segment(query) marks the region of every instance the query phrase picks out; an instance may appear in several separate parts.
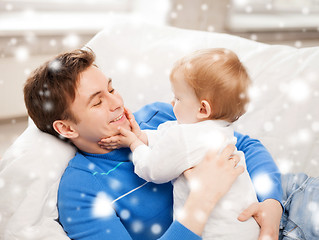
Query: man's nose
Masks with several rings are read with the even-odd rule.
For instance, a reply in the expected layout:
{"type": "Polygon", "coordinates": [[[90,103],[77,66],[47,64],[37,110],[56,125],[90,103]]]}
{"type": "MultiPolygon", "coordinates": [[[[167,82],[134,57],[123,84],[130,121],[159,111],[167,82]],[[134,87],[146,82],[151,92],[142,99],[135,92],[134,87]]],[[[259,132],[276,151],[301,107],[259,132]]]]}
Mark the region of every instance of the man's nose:
{"type": "Polygon", "coordinates": [[[111,111],[115,111],[117,109],[122,106],[122,101],[121,97],[120,97],[116,95],[110,94],[107,99],[108,104],[111,111]]]}

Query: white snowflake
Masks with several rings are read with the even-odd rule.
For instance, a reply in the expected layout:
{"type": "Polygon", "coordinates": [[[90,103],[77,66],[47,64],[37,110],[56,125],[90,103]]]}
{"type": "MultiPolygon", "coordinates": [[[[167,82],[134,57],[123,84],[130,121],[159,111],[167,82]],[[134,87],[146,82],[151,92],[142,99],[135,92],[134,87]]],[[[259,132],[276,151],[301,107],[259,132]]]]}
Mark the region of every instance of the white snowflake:
{"type": "Polygon", "coordinates": [[[157,224],[153,224],[151,228],[152,233],[156,235],[160,234],[162,232],[162,228],[161,225],[157,224]]]}
{"type": "Polygon", "coordinates": [[[49,45],[52,47],[56,46],[57,42],[55,39],[51,39],[49,42],[49,45]]]}
{"type": "Polygon", "coordinates": [[[123,58],[119,59],[116,63],[116,66],[117,70],[121,71],[122,72],[127,72],[127,71],[130,67],[130,61],[127,60],[129,59],[123,58]]]}
{"type": "Polygon", "coordinates": [[[30,173],[28,174],[30,179],[34,179],[38,176],[37,175],[35,172],[31,171],[32,172],[28,172],[30,173]]]}
{"type": "Polygon", "coordinates": [[[26,76],[30,75],[31,71],[29,68],[26,68],[24,71],[24,73],[26,76]]]}
{"type": "Polygon", "coordinates": [[[272,122],[268,121],[269,122],[265,122],[263,127],[266,132],[271,132],[274,128],[274,124],[272,122]]]}
{"type": "Polygon", "coordinates": [[[267,5],[266,3],[266,8],[267,10],[271,10],[273,7],[274,6],[270,3],[268,3],[267,5]]]}
{"type": "Polygon", "coordinates": [[[11,188],[11,192],[16,195],[21,193],[21,187],[17,185],[16,185],[11,188]]]}
{"type": "Polygon", "coordinates": [[[253,10],[252,6],[249,5],[245,7],[246,14],[247,13],[251,13],[253,10]]]}
{"type": "Polygon", "coordinates": [[[71,35],[67,35],[62,41],[63,45],[70,48],[74,48],[78,47],[78,46],[80,42],[80,37],[78,35],[74,34],[69,34],[71,35]]]}
{"type": "Polygon", "coordinates": [[[133,205],[137,205],[139,203],[139,199],[138,198],[134,196],[135,197],[131,197],[130,199],[130,203],[133,205]]]}
{"type": "Polygon", "coordinates": [[[302,42],[300,41],[295,41],[294,46],[298,48],[302,47],[302,42]]]}
{"type": "Polygon", "coordinates": [[[195,192],[195,191],[199,191],[201,187],[201,183],[198,179],[194,178],[190,180],[189,180],[188,184],[189,184],[190,189],[195,192]]]}
{"type": "Polygon", "coordinates": [[[8,12],[9,11],[13,10],[13,5],[9,3],[8,2],[5,6],[5,8],[8,12]]]}
{"type": "Polygon", "coordinates": [[[249,0],[237,0],[232,2],[234,3],[232,4],[235,4],[237,6],[244,6],[248,4],[249,0]]]}
{"type": "Polygon", "coordinates": [[[281,173],[284,174],[290,172],[291,172],[292,169],[294,164],[293,161],[286,159],[278,159],[278,166],[280,170],[281,173]]]}
{"type": "Polygon", "coordinates": [[[29,227],[24,227],[21,232],[22,232],[22,233],[26,239],[35,239],[35,236],[38,234],[39,230],[35,227],[27,226],[29,227]]]}
{"type": "Polygon", "coordinates": [[[176,19],[178,16],[179,15],[175,12],[173,10],[170,14],[170,16],[172,19],[176,19]]]}
{"type": "Polygon", "coordinates": [[[120,213],[120,217],[125,220],[129,219],[130,217],[130,212],[126,209],[122,210],[120,213]]]}
{"type": "Polygon", "coordinates": [[[132,227],[133,232],[138,233],[142,231],[144,227],[143,223],[141,221],[137,220],[133,222],[131,227],[132,227]]]}
{"type": "Polygon", "coordinates": [[[112,205],[112,201],[110,197],[104,192],[99,192],[94,200],[93,204],[92,213],[93,217],[99,218],[103,218],[108,217],[112,214],[113,210],[112,205]]]}
{"type": "Polygon", "coordinates": [[[269,235],[265,235],[259,240],[272,240],[273,238],[269,235]]]}
{"type": "Polygon", "coordinates": [[[230,210],[231,209],[233,204],[232,201],[227,200],[229,201],[224,200],[226,201],[222,201],[221,204],[221,208],[225,209],[226,210],[230,210]]]}
{"type": "Polygon", "coordinates": [[[135,68],[135,74],[140,77],[146,77],[152,74],[152,70],[149,65],[148,65],[144,63],[138,63],[136,67],[135,68]]]}
{"type": "Polygon", "coordinates": [[[46,101],[48,102],[44,102],[43,106],[44,110],[49,112],[49,111],[53,110],[53,109],[54,106],[52,102],[46,101]]]}
{"type": "Polygon", "coordinates": [[[256,41],[258,38],[259,37],[255,34],[251,34],[250,37],[251,40],[256,41]]]}
{"type": "Polygon", "coordinates": [[[203,11],[207,11],[208,9],[208,5],[206,4],[202,4],[201,7],[202,12],[203,11]]]}
{"type": "Polygon", "coordinates": [[[93,170],[95,168],[95,164],[91,163],[89,163],[88,168],[88,169],[93,170]]]}
{"type": "Polygon", "coordinates": [[[317,211],[318,209],[318,203],[312,201],[308,203],[307,207],[308,211],[313,212],[317,211]]]}
{"type": "Polygon", "coordinates": [[[143,101],[145,99],[145,95],[141,93],[140,92],[137,96],[137,98],[139,101],[143,101]]]}
{"type": "Polygon", "coordinates": [[[174,212],[175,218],[176,218],[180,220],[183,220],[186,216],[186,212],[182,209],[184,208],[176,208],[175,210],[174,208],[174,212]]]}
{"type": "Polygon", "coordinates": [[[178,11],[184,10],[183,9],[183,4],[178,4],[176,8],[178,11]]]}
{"type": "Polygon", "coordinates": [[[55,171],[51,170],[50,172],[49,170],[48,177],[52,179],[56,179],[57,177],[57,173],[55,171]]]}
{"type": "Polygon", "coordinates": [[[273,189],[273,183],[267,174],[260,174],[258,175],[252,179],[253,184],[257,193],[258,194],[263,195],[261,196],[269,194],[273,189]]]}
{"type": "Polygon", "coordinates": [[[206,217],[206,215],[203,211],[199,210],[198,209],[195,213],[195,218],[198,222],[202,222],[203,223],[206,219],[205,215],[206,217]]]}
{"type": "Polygon", "coordinates": [[[210,25],[207,27],[207,31],[212,32],[216,31],[215,30],[215,27],[212,25],[210,25]]]}
{"type": "Polygon", "coordinates": [[[16,59],[21,62],[25,61],[29,59],[30,53],[28,48],[24,46],[21,46],[16,49],[14,54],[16,59]]]}
{"type": "Polygon", "coordinates": [[[285,23],[283,22],[279,22],[278,25],[279,28],[284,28],[285,27],[285,23]]]}
{"type": "Polygon", "coordinates": [[[116,179],[112,178],[111,180],[110,178],[109,185],[113,190],[117,190],[121,188],[122,185],[120,181],[116,179]]]}
{"type": "Polygon", "coordinates": [[[55,72],[60,70],[62,65],[61,66],[61,62],[58,60],[54,60],[49,63],[49,68],[50,70],[55,72]]]}
{"type": "Polygon", "coordinates": [[[308,15],[310,10],[309,9],[308,7],[303,7],[301,11],[303,13],[301,14],[308,15]]]}
{"type": "Polygon", "coordinates": [[[18,40],[17,42],[17,38],[11,38],[8,44],[9,46],[13,46],[17,44],[18,40]]]}
{"type": "Polygon", "coordinates": [[[287,87],[286,92],[289,98],[294,102],[300,102],[305,100],[309,98],[310,96],[310,91],[309,87],[304,81],[300,80],[293,80],[287,87]]]}
{"type": "Polygon", "coordinates": [[[46,204],[49,208],[54,208],[56,205],[57,204],[56,201],[55,201],[51,199],[52,200],[48,200],[46,204]]]}

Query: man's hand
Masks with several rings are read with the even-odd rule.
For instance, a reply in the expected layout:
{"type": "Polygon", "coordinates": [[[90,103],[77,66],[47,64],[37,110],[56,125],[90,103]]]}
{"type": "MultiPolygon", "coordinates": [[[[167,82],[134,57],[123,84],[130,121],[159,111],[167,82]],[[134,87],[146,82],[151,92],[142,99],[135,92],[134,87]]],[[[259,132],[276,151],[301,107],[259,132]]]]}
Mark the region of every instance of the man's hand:
{"type": "Polygon", "coordinates": [[[235,149],[235,145],[229,145],[219,154],[216,152],[208,152],[200,163],[194,167],[185,171],[183,173],[188,182],[190,190],[190,193],[182,210],[177,215],[177,220],[186,227],[198,235],[201,235],[204,229],[206,222],[217,203],[229,190],[239,175],[244,172],[244,166],[236,166],[240,160],[237,154],[233,156],[232,155],[235,149]]]}
{"type": "Polygon", "coordinates": [[[266,199],[265,201],[258,203],[254,203],[245,210],[239,215],[238,220],[245,221],[252,217],[254,218],[261,228],[260,233],[258,240],[278,240],[279,234],[279,229],[280,221],[282,214],[282,207],[280,203],[276,200],[272,199],[266,199]]]}

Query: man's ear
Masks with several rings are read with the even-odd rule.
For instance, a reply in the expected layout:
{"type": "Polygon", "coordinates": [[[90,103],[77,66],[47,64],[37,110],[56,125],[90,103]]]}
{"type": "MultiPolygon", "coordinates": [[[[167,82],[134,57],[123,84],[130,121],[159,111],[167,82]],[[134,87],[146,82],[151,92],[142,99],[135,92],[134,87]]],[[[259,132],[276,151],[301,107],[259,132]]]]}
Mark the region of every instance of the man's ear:
{"type": "Polygon", "coordinates": [[[70,139],[78,137],[79,134],[78,133],[67,120],[57,120],[53,122],[53,127],[55,130],[57,132],[62,136],[66,138],[70,139]]]}
{"type": "Polygon", "coordinates": [[[210,104],[206,100],[202,100],[200,103],[200,108],[198,112],[197,117],[200,120],[204,120],[206,119],[211,115],[212,111],[210,104]]]}

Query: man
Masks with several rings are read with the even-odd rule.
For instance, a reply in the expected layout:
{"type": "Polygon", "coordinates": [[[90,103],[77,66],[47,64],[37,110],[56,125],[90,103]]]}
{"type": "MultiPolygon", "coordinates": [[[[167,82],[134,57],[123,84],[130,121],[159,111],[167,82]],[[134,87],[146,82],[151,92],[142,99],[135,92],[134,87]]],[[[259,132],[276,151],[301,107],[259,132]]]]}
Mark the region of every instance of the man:
{"type": "MultiPolygon", "coordinates": [[[[58,205],[61,223],[70,238],[75,239],[160,239],[199,239],[208,216],[220,199],[243,169],[235,166],[238,159],[228,160],[234,149],[229,146],[221,155],[209,154],[199,166],[184,173],[188,179],[200,180],[200,189],[191,188],[191,193],[184,206],[184,215],[173,222],[172,215],[172,188],[170,183],[158,185],[146,182],[135,175],[133,166],[129,159],[130,150],[126,149],[108,151],[99,147],[98,143],[100,139],[118,134],[118,126],[130,130],[130,123],[125,111],[123,100],[119,94],[112,86],[112,79],[106,76],[94,65],[95,55],[89,50],[78,50],[60,55],[38,68],[28,79],[24,89],[25,100],[29,115],[40,130],[56,136],[70,140],[78,149],[76,156],[71,160],[61,180],[59,188],[58,205]]],[[[266,195],[258,195],[260,203],[249,208],[239,219],[244,220],[253,216],[261,226],[261,237],[270,236],[274,239],[278,238],[279,224],[282,211],[280,174],[270,155],[258,141],[239,134],[237,134],[238,141],[237,148],[246,154],[247,167],[252,178],[260,174],[268,174],[274,186],[266,195]]],[[[153,129],[166,120],[176,120],[171,108],[168,104],[157,103],[145,107],[134,115],[142,129],[153,129]]]]}

